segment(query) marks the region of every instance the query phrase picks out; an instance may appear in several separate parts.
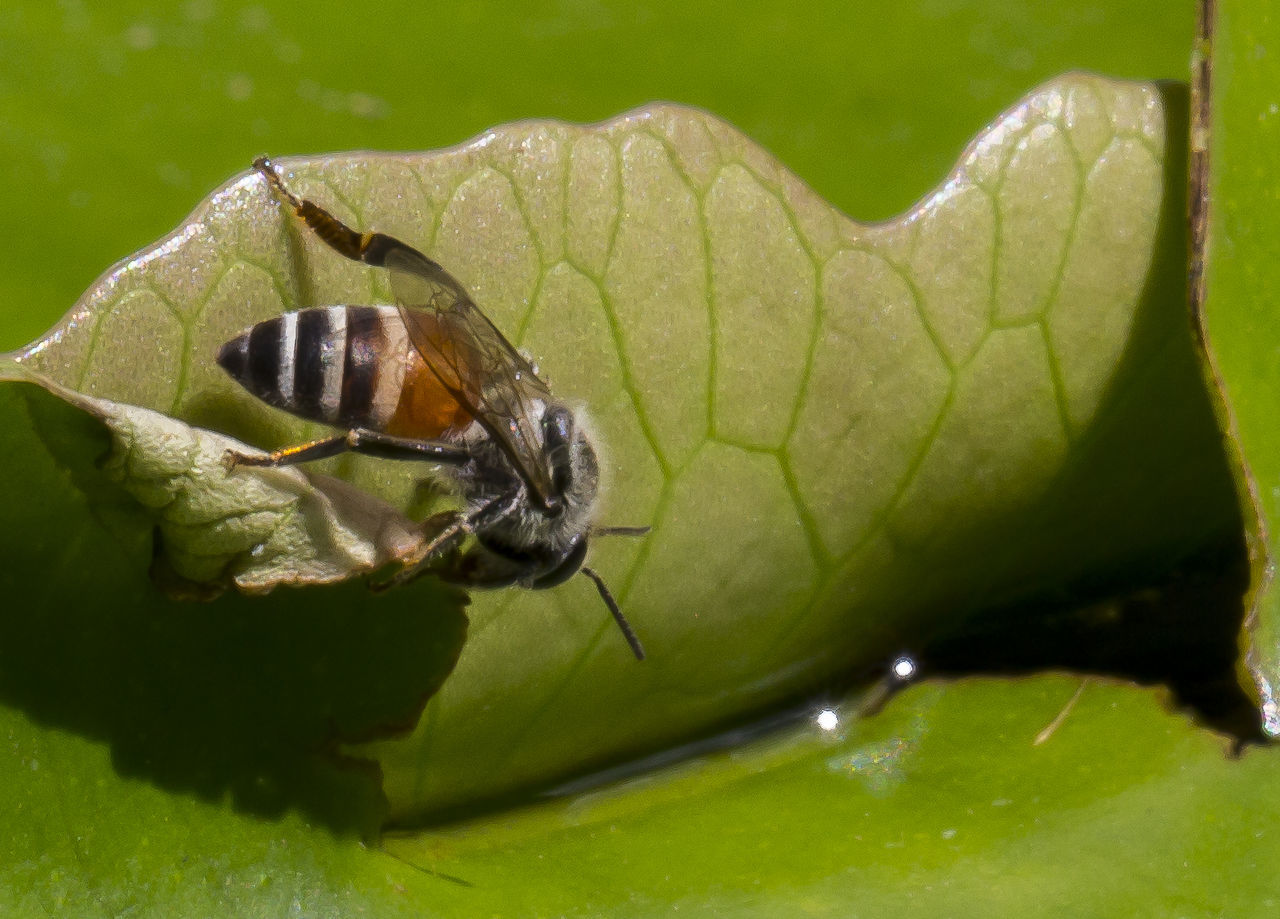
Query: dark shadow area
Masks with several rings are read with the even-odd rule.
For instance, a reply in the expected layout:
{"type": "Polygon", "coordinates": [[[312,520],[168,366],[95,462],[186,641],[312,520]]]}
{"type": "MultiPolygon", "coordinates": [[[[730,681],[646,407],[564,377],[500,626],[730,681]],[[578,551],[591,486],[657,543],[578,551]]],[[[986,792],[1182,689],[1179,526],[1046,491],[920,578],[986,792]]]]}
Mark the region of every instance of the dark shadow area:
{"type": "Polygon", "coordinates": [[[895,622],[876,636],[876,670],[859,668],[841,687],[880,678],[898,652],[918,660],[921,676],[1006,675],[1065,669],[1169,687],[1175,705],[1188,709],[1203,724],[1245,742],[1261,738],[1257,705],[1240,686],[1239,647],[1249,575],[1242,520],[1231,472],[1194,343],[1188,291],[1186,190],[1189,102],[1187,86],[1168,82],[1160,86],[1166,121],[1163,194],[1153,259],[1123,355],[1090,425],[1076,435],[1067,463],[1030,513],[1022,509],[1004,520],[957,521],[936,539],[989,547],[982,576],[941,569],[920,572],[922,588],[906,584],[904,592],[941,593],[953,602],[949,611],[930,604],[919,628],[895,622]],[[1058,570],[1062,587],[1049,594],[1044,572],[1058,570]]]}
{"type": "MultiPolygon", "coordinates": [[[[921,572],[921,582],[942,583],[955,604],[950,611],[929,610],[926,626],[888,625],[878,637],[875,664],[850,674],[831,691],[843,691],[883,678],[897,653],[916,659],[920,676],[1015,675],[1064,669],[1169,687],[1173,704],[1190,712],[1200,723],[1245,743],[1263,738],[1256,703],[1240,686],[1239,646],[1249,581],[1249,566],[1234,483],[1194,343],[1187,277],[1187,154],[1190,125],[1188,88],[1178,82],[1159,86],[1166,119],[1163,193],[1154,254],[1124,354],[1091,424],[1077,435],[1070,460],[1031,512],[978,524],[956,521],[965,541],[991,546],[988,578],[968,578],[970,590],[957,589],[967,575],[946,571],[921,572]],[[1066,574],[1057,593],[1045,593],[1042,571],[1057,566],[1066,574]],[[1142,520],[1145,543],[1125,544],[1133,520],[1142,520]],[[1070,559],[1075,570],[1064,569],[1059,557],[1070,559]]],[[[956,542],[956,531],[937,536],[956,542]]]]}
{"type": "Polygon", "coordinates": [[[92,464],[108,444],[103,430],[88,417],[34,388],[10,386],[0,396],[0,424],[11,435],[0,449],[0,468],[6,469],[6,555],[0,582],[5,608],[0,620],[0,699],[38,721],[109,745],[117,772],[213,802],[228,799],[241,811],[270,819],[292,809],[340,833],[375,835],[386,811],[376,767],[337,756],[336,745],[409,729],[455,664],[466,632],[465,596],[428,579],[384,596],[373,596],[360,582],[319,590],[281,589],[261,599],[227,594],[210,603],[177,603],[166,598],[149,580],[152,532],[137,510],[92,464]],[[44,503],[37,507],[26,495],[39,494],[44,503]]]}
{"type": "Polygon", "coordinates": [[[993,611],[968,623],[964,629],[909,651],[924,677],[984,674],[1020,675],[1049,670],[1067,670],[1128,680],[1144,685],[1163,685],[1169,688],[1174,705],[1191,713],[1199,723],[1233,737],[1239,743],[1264,740],[1257,704],[1241,689],[1237,667],[1238,646],[1249,576],[1243,545],[1214,551],[1187,563],[1161,581],[1117,592],[1114,585],[1082,586],[1076,599],[993,611]],[[1090,603],[1081,598],[1091,591],[1097,598],[1090,603]]]}
{"type": "Polygon", "coordinates": [[[955,626],[902,646],[915,654],[923,675],[1015,674],[1064,669],[1169,687],[1174,704],[1191,712],[1204,725],[1234,737],[1238,744],[1262,739],[1260,713],[1240,685],[1239,646],[1250,576],[1243,528],[1225,450],[1214,456],[1204,447],[1221,443],[1192,334],[1187,273],[1187,151],[1190,126],[1188,89],[1183,83],[1165,83],[1160,86],[1166,119],[1165,184],[1155,254],[1126,351],[1091,429],[1082,433],[1079,461],[1065,472],[1040,519],[1006,535],[1011,546],[1062,541],[1092,558],[1089,571],[1058,595],[1003,600],[993,593],[979,614],[965,617],[955,626]],[[1132,514],[1149,521],[1167,521],[1167,533],[1182,534],[1182,550],[1107,560],[1104,556],[1116,531],[1132,514]],[[1160,379],[1177,381],[1176,391],[1160,387],[1160,379]],[[1110,465],[1095,458],[1099,451],[1118,460],[1110,465]]]}

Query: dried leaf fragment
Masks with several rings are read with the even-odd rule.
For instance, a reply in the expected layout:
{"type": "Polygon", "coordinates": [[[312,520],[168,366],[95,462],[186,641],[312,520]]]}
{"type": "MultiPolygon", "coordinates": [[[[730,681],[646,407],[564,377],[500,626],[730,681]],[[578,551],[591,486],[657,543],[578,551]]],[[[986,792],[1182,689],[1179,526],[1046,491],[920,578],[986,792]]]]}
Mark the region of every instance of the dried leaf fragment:
{"type": "Polygon", "coordinates": [[[215,590],[229,586],[259,594],[281,585],[323,584],[351,578],[404,558],[419,541],[419,527],[393,507],[336,478],[310,474],[296,467],[227,469],[223,459],[228,450],[255,451],[231,437],[187,424],[157,411],[76,393],[42,376],[28,374],[31,381],[104,422],[112,436],[112,449],[102,468],[155,517],[165,561],[179,578],[215,590]]]}

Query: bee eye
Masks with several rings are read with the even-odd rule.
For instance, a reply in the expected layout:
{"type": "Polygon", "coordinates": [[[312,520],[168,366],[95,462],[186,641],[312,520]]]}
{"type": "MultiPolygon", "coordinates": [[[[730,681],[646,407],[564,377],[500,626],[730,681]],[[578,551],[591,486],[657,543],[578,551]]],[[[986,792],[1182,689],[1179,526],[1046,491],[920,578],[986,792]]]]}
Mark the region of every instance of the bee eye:
{"type": "Polygon", "coordinates": [[[588,540],[584,537],[576,541],[555,567],[537,577],[529,586],[533,589],[544,589],[557,586],[578,572],[584,563],[587,552],[588,540]]]}
{"type": "Polygon", "coordinates": [[[551,474],[551,481],[555,495],[562,496],[569,490],[573,477],[571,450],[573,435],[573,416],[568,410],[558,406],[553,406],[544,413],[542,421],[545,455],[551,474]]]}

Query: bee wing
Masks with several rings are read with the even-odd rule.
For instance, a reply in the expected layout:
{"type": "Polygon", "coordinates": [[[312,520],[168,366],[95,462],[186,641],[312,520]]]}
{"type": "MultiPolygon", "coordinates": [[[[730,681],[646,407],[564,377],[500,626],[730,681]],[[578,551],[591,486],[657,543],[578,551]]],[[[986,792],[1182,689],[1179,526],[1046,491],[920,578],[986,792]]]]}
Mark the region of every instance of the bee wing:
{"type": "Polygon", "coordinates": [[[452,396],[493,435],[537,498],[546,505],[552,490],[549,471],[540,458],[540,440],[535,430],[532,400],[550,401],[550,391],[535,373],[531,363],[521,356],[473,302],[461,284],[438,264],[406,246],[387,252],[385,263],[391,274],[391,285],[410,339],[422,358],[452,396]]]}

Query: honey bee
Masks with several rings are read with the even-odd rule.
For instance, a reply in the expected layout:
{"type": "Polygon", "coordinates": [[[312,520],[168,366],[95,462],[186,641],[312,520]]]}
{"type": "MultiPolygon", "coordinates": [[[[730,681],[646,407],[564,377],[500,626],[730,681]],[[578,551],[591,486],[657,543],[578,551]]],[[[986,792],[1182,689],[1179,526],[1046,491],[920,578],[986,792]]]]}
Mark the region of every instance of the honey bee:
{"type": "Polygon", "coordinates": [[[381,457],[431,462],[462,499],[462,508],[433,515],[424,525],[424,542],[385,587],[428,572],[464,586],[550,588],[580,572],[593,582],[637,659],[644,659],[643,648],[602,578],[584,563],[591,535],[644,535],[648,527],[600,527],[591,521],[599,484],[598,461],[589,439],[571,409],[555,399],[528,359],[520,354],[475,304],[462,285],[441,266],[407,244],[382,233],[357,233],[318,205],[293,195],[265,156],[253,162],[275,195],[322,241],[342,256],[388,271],[396,305],[312,307],[262,321],[221,346],[217,363],[259,400],[297,416],[346,430],[344,434],[263,454],[227,453],[227,466],[282,466],[328,457],[350,450],[381,457]]]}

